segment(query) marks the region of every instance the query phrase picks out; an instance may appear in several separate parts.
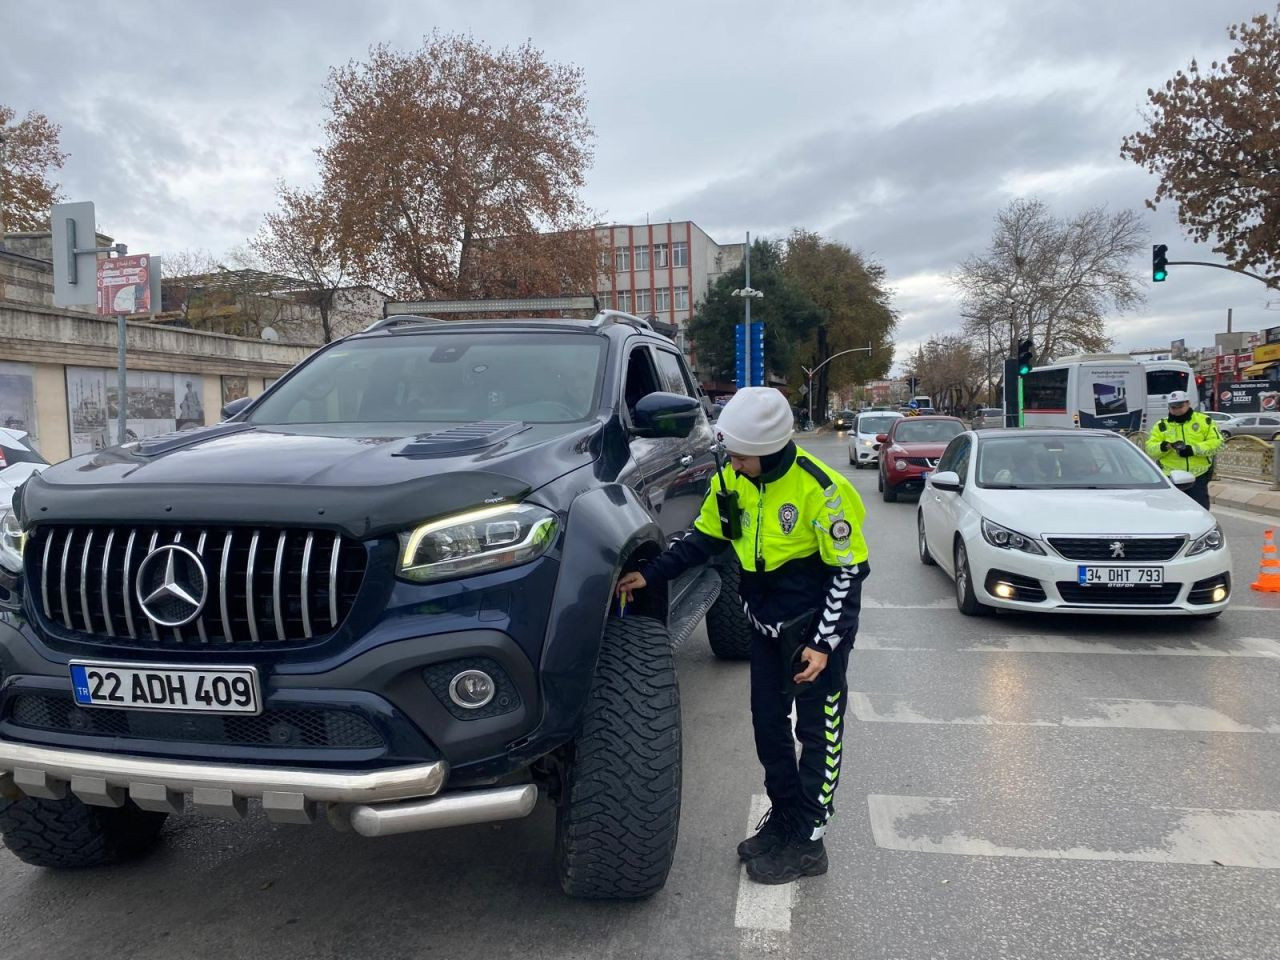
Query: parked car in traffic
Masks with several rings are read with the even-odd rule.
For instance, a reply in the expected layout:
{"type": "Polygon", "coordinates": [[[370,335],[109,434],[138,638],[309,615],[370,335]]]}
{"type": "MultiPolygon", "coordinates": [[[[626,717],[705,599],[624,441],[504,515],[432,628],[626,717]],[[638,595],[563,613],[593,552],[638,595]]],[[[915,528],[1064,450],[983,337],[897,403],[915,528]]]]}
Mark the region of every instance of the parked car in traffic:
{"type": "Polygon", "coordinates": [[[1205,415],[1216,423],[1220,424],[1226,421],[1233,420],[1236,415],[1219,411],[1202,411],[1205,415]]]}
{"type": "Polygon", "coordinates": [[[1222,530],[1211,515],[1178,489],[1195,481],[1190,472],[1176,471],[1168,478],[1132,443],[1112,431],[1055,428],[960,434],[949,443],[922,494],[917,512],[918,554],[924,565],[939,565],[955,582],[956,607],[966,615],[979,615],[993,608],[1104,614],[1217,616],[1228,604],[1232,588],[1230,555],[1222,530]]]}
{"type": "Polygon", "coordinates": [[[857,416],[848,437],[848,449],[849,463],[857,469],[875,464],[878,460],[880,445],[877,436],[886,433],[895,420],[904,418],[901,413],[889,410],[878,411],[864,411],[857,416]]]}
{"type": "Polygon", "coordinates": [[[917,416],[900,418],[891,424],[889,430],[875,438],[881,445],[878,455],[878,488],[885,502],[895,502],[899,494],[920,491],[928,475],[936,468],[937,462],[950,440],[965,430],[963,422],[956,417],[917,416]]]}
{"type": "Polygon", "coordinates": [[[1003,427],[1005,423],[1005,416],[1003,408],[979,408],[972,421],[972,429],[976,430],[1003,427]]]}
{"type": "Polygon", "coordinates": [[[1219,430],[1224,439],[1233,436],[1254,436],[1267,440],[1280,439],[1280,416],[1264,414],[1259,415],[1249,414],[1235,416],[1228,420],[1217,423],[1219,430]]]}

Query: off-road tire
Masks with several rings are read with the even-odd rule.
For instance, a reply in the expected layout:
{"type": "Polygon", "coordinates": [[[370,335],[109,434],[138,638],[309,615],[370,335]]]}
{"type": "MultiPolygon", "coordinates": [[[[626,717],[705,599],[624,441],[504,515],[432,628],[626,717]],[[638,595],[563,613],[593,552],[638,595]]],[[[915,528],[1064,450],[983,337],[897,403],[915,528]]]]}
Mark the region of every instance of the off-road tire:
{"type": "Polygon", "coordinates": [[[58,800],[22,796],[17,799],[0,798],[0,832],[8,849],[22,861],[35,866],[50,868],[83,868],[122,862],[139,857],[155,846],[168,814],[142,810],[129,801],[119,808],[91,806],[73,796],[58,800]]]}
{"type": "Polygon", "coordinates": [[[736,561],[716,568],[723,582],[720,593],[706,617],[706,626],[711,649],[716,657],[723,660],[743,661],[749,659],[754,630],[742,607],[739,591],[741,570],[736,561]]]}
{"type": "Polygon", "coordinates": [[[561,887],[570,896],[592,899],[635,899],[652,895],[663,887],[673,860],[677,837],[681,794],[681,729],[679,697],[670,639],[666,628],[657,619],[640,618],[608,619],[583,722],[565,770],[562,799],[557,813],[555,858],[561,887]]]}

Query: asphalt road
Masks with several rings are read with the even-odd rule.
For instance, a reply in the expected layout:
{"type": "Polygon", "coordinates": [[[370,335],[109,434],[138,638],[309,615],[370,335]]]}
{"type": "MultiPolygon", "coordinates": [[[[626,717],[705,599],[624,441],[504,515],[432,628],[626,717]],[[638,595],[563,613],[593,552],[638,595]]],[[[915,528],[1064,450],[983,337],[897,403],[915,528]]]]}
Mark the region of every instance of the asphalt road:
{"type": "MultiPolygon", "coordinates": [[[[1280,596],[1241,591],[1218,621],[1005,616],[975,621],[955,612],[949,579],[915,559],[913,502],[881,503],[872,471],[849,472],[867,502],[873,574],[867,582],[861,632],[850,666],[851,706],[837,816],[828,835],[830,874],[787,887],[761,888],[744,880],[733,851],[761,808],[760,776],[749,737],[746,666],[715,662],[700,630],[678,653],[685,726],[684,811],[676,865],[665,890],[645,903],[570,902],[559,893],[551,868],[553,817],[545,805],[525,821],[373,840],[316,827],[274,826],[255,813],[245,825],[185,816],[171,822],[159,851],[138,865],[74,873],[40,872],[0,852],[0,956],[165,958],[251,956],[285,958],[658,958],[703,957],[888,958],[1261,958],[1275,955],[1280,931],[1280,596]]],[[[1263,519],[1221,515],[1235,556],[1234,584],[1246,585],[1256,576],[1263,519]]],[[[820,438],[805,445],[833,466],[845,465],[843,446],[820,438]]]]}

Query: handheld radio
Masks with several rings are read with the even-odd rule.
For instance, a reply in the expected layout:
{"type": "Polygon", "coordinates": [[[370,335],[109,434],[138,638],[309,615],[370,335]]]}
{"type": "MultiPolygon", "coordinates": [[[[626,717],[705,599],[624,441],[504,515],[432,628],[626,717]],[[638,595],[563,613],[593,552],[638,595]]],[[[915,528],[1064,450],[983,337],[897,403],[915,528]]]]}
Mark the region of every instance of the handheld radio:
{"type": "Polygon", "coordinates": [[[729,490],[723,474],[724,466],[723,448],[717,443],[715,450],[717,469],[717,476],[720,482],[720,489],[715,493],[722,534],[727,540],[736,540],[742,536],[741,512],[738,503],[738,494],[736,490],[729,490]]]}

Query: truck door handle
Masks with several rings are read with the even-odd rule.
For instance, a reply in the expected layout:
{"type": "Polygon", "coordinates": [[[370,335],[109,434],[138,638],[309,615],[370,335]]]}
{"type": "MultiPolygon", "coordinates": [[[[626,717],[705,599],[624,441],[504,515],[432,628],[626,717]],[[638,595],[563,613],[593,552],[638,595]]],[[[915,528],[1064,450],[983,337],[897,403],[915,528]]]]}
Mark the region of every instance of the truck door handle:
{"type": "Polygon", "coordinates": [[[679,464],[686,467],[692,464],[694,458],[692,454],[688,454],[680,458],[679,464]]]}

